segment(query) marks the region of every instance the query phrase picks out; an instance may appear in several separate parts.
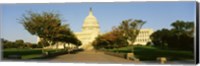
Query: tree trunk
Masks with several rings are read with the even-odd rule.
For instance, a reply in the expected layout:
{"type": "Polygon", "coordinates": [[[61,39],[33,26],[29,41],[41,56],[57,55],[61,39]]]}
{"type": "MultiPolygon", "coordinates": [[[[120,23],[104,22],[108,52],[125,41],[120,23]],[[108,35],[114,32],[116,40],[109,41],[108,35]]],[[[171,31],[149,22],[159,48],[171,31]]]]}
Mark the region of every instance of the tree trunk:
{"type": "Polygon", "coordinates": [[[69,55],[70,53],[69,49],[70,50],[69,44],[68,42],[68,49],[67,50],[69,55]]]}
{"type": "Polygon", "coordinates": [[[131,40],[132,49],[132,53],[134,53],[134,46],[132,41],[131,40]]]}
{"type": "Polygon", "coordinates": [[[60,43],[56,43],[56,50],[58,50],[58,44],[60,43]]]}
{"type": "MultiPolygon", "coordinates": [[[[44,53],[44,44],[42,42],[42,53],[44,53]]],[[[46,39],[42,39],[45,41],[46,43],[46,39]]]]}
{"type": "Polygon", "coordinates": [[[42,53],[44,53],[44,45],[42,43],[42,53]]]}
{"type": "Polygon", "coordinates": [[[50,41],[44,40],[48,42],[50,50],[51,48],[52,50],[52,47],[53,41],[50,41]]]}
{"type": "Polygon", "coordinates": [[[51,50],[52,48],[52,43],[53,42],[49,43],[50,45],[51,50]]]}
{"type": "Polygon", "coordinates": [[[64,42],[63,45],[64,49],[66,49],[66,44],[64,42]]]}

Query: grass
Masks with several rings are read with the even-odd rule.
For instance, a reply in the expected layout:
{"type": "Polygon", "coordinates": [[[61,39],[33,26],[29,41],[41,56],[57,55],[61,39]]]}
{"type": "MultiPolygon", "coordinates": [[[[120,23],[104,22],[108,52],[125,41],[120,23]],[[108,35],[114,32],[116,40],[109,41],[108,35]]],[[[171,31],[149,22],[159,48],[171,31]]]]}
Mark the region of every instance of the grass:
{"type": "MultiPolygon", "coordinates": [[[[134,48],[134,52],[135,56],[141,60],[156,60],[156,58],[161,57],[166,57],[170,60],[186,60],[190,59],[188,60],[193,60],[194,56],[193,52],[188,51],[184,51],[168,50],[164,50],[149,46],[135,46],[134,48]]],[[[132,48],[132,46],[127,46],[129,47],[125,47],[117,49],[111,49],[107,51],[109,51],[123,53],[127,53],[131,52],[132,48]]]]}
{"type": "MultiPolygon", "coordinates": [[[[3,49],[3,56],[4,58],[8,58],[9,55],[20,55],[21,57],[21,59],[27,59],[38,58],[43,56],[43,52],[42,48],[28,49],[27,47],[26,49],[22,48],[21,49],[19,48],[11,48],[7,49],[3,49]]],[[[58,53],[66,51],[67,50],[59,49],[58,50],[52,49],[45,49],[44,52],[47,52],[52,55],[58,53]]]]}
{"type": "Polygon", "coordinates": [[[12,48],[10,49],[4,49],[3,52],[3,56],[6,57],[10,55],[23,55],[21,56],[25,55],[38,54],[42,54],[42,49],[22,49],[12,48]]]}
{"type": "Polygon", "coordinates": [[[22,59],[28,59],[39,58],[43,56],[44,55],[38,54],[33,54],[31,55],[26,55],[22,56],[22,59]]]}

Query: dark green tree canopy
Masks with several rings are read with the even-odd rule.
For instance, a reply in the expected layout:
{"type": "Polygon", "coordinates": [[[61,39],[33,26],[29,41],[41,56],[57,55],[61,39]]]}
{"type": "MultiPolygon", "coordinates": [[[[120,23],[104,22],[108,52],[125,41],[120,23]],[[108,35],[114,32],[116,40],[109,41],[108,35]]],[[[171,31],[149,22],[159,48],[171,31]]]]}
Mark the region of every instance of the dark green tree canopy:
{"type": "Polygon", "coordinates": [[[59,14],[51,12],[36,13],[34,12],[28,12],[28,14],[24,15],[21,19],[20,21],[24,26],[26,30],[29,30],[27,31],[33,35],[36,35],[43,38],[50,37],[51,35],[49,34],[55,34],[56,31],[61,24],[61,20],[59,16],[59,14]]]}
{"type": "Polygon", "coordinates": [[[150,35],[152,41],[154,45],[154,46],[159,47],[164,49],[168,49],[183,50],[188,50],[193,51],[194,47],[194,22],[190,21],[184,21],[178,20],[176,21],[171,24],[172,28],[173,29],[164,29],[155,31],[151,36],[150,35]]]}
{"type": "Polygon", "coordinates": [[[52,12],[45,12],[39,13],[33,12],[29,12],[23,16],[20,21],[20,23],[24,26],[27,31],[33,35],[39,36],[43,41],[39,44],[43,43],[46,44],[50,44],[51,47],[52,44],[56,44],[58,42],[62,42],[71,43],[79,45],[81,45],[81,43],[76,37],[72,31],[70,29],[68,24],[62,25],[61,22],[62,21],[59,14],[52,12]]]}

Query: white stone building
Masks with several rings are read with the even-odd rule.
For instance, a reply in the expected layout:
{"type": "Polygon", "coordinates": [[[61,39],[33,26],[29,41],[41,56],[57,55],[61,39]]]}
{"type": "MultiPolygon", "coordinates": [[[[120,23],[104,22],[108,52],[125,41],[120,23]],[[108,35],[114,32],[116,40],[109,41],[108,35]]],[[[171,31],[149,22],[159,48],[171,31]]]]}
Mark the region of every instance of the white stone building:
{"type": "MultiPolygon", "coordinates": [[[[86,50],[90,50],[93,49],[92,43],[95,39],[97,36],[101,34],[100,31],[100,27],[96,18],[93,14],[92,10],[90,7],[89,15],[86,17],[82,26],[82,31],[80,32],[75,32],[75,34],[77,37],[82,43],[82,45],[80,47],[86,50]]],[[[141,29],[138,36],[137,37],[135,42],[134,45],[140,44],[141,45],[146,45],[147,42],[151,42],[150,37],[150,36],[153,32],[153,30],[151,29],[141,29]]],[[[59,48],[63,48],[63,44],[59,44],[59,48]]],[[[54,46],[51,47],[56,48],[55,44],[54,46]]]]}
{"type": "Polygon", "coordinates": [[[141,45],[145,45],[149,42],[151,42],[150,36],[153,32],[153,29],[141,29],[134,43],[134,45],[139,45],[137,44],[141,45]]]}
{"type": "Polygon", "coordinates": [[[82,32],[75,32],[75,34],[77,37],[82,43],[82,44],[81,48],[84,48],[86,50],[94,49],[93,48],[91,44],[100,33],[100,28],[98,22],[96,18],[93,14],[92,10],[90,7],[89,15],[85,18],[82,28],[82,32]]]}

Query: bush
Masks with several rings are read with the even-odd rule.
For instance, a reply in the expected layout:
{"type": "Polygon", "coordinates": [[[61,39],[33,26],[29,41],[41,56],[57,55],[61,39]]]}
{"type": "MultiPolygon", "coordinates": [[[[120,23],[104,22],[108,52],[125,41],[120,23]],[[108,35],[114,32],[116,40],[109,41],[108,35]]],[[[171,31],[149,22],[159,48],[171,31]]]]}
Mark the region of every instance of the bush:
{"type": "Polygon", "coordinates": [[[167,50],[163,50],[155,48],[147,47],[136,47],[134,52],[136,55],[136,57],[140,58],[142,60],[156,60],[157,57],[166,57],[170,59],[171,60],[180,60],[189,59],[193,59],[194,56],[192,52],[186,51],[181,51],[167,50]]]}
{"type": "MultiPolygon", "coordinates": [[[[149,46],[135,46],[134,51],[135,56],[141,60],[156,60],[157,57],[166,57],[170,59],[168,60],[181,60],[190,59],[194,59],[194,55],[193,52],[187,51],[180,51],[168,50],[164,50],[157,48],[149,46]]],[[[109,51],[116,52],[116,51],[120,53],[127,53],[131,52],[132,46],[128,46],[128,47],[119,48],[117,51],[116,49],[108,50],[109,51]]]]}

